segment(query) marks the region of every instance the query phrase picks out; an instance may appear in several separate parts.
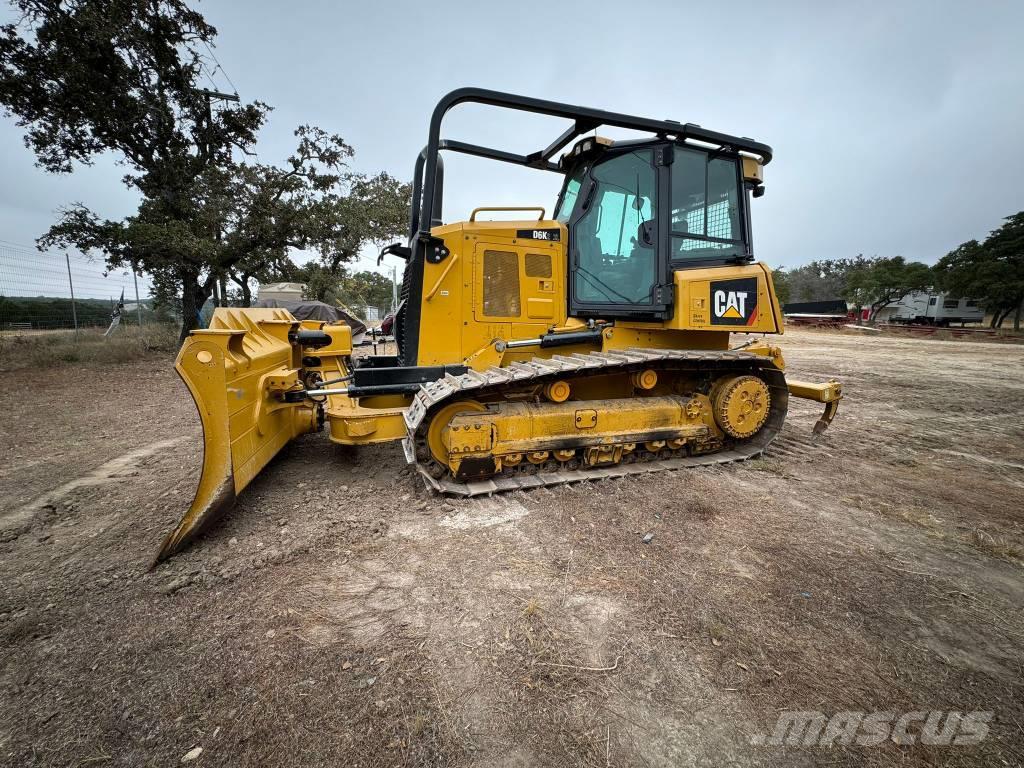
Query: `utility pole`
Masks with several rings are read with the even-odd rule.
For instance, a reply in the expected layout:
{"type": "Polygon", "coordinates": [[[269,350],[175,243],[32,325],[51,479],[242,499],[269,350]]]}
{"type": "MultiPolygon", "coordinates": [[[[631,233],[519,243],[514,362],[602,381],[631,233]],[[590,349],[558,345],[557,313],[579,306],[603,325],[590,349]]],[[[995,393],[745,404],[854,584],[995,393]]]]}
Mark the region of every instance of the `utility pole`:
{"type": "Polygon", "coordinates": [[[392,268],[392,305],[391,309],[392,313],[397,312],[398,300],[397,271],[397,267],[393,265],[392,268]]]}
{"type": "Polygon", "coordinates": [[[142,327],[142,315],[138,289],[137,274],[134,263],[132,268],[134,285],[138,320],[140,331],[142,327]]]}
{"type": "Polygon", "coordinates": [[[209,131],[212,127],[212,100],[216,99],[218,100],[238,103],[240,100],[238,94],[228,94],[221,92],[204,89],[197,89],[196,93],[205,97],[206,101],[207,135],[207,153],[210,153],[212,148],[209,141],[209,131]]]}
{"type": "Polygon", "coordinates": [[[73,320],[76,339],[77,341],[78,333],[77,313],[73,289],[73,284],[70,267],[70,262],[68,253],[65,253],[69,280],[69,284],[73,316],[73,320]]]}

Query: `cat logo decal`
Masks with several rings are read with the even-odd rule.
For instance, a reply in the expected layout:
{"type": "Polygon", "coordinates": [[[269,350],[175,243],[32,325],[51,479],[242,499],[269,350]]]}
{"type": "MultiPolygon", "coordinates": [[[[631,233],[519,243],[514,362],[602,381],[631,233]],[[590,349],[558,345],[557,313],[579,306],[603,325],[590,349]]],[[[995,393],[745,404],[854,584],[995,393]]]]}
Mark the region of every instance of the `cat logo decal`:
{"type": "Polygon", "coordinates": [[[712,314],[711,325],[751,326],[755,324],[757,319],[757,277],[712,281],[710,286],[712,314]]]}

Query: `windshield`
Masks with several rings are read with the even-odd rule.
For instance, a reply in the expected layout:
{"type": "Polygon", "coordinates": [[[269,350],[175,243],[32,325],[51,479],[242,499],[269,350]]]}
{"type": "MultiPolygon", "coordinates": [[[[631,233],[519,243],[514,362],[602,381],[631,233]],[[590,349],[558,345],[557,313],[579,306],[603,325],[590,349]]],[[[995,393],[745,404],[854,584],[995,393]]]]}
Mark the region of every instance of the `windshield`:
{"type": "Polygon", "coordinates": [[[555,219],[563,223],[567,223],[573,211],[581,187],[582,179],[586,170],[586,166],[582,166],[568,177],[561,201],[555,213],[555,219]]]}

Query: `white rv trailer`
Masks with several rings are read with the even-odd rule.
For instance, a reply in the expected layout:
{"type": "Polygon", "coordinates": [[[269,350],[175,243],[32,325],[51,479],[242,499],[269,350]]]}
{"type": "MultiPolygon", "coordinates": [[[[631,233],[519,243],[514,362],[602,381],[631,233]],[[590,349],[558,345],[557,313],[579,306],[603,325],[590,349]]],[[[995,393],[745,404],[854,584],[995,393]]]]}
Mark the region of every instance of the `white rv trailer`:
{"type": "Polygon", "coordinates": [[[890,306],[889,322],[894,323],[945,326],[956,324],[983,322],[985,313],[983,308],[974,300],[965,298],[956,299],[941,293],[937,294],[921,291],[916,291],[906,296],[898,302],[890,306]]]}

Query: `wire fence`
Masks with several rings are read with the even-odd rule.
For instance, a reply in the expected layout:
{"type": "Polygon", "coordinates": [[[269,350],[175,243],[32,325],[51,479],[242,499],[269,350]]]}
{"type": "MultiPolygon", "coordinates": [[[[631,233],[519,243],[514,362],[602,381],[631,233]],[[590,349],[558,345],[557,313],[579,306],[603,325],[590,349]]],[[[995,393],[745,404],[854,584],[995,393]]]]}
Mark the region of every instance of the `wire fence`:
{"type": "Polygon", "coordinates": [[[151,280],[144,274],[135,274],[129,269],[108,270],[104,261],[73,252],[41,251],[0,240],[0,332],[107,327],[121,302],[120,323],[127,325],[145,324],[152,317],[151,280]]]}
{"type": "MultiPolygon", "coordinates": [[[[129,269],[109,269],[102,258],[93,258],[77,252],[42,251],[0,239],[0,334],[61,330],[104,329],[110,326],[115,312],[119,312],[119,326],[179,322],[180,318],[169,307],[157,312],[152,297],[152,280],[144,273],[135,274],[129,269]]],[[[368,305],[354,296],[343,306],[371,327],[378,326],[388,312],[387,308],[368,305]]],[[[215,304],[239,305],[240,297],[230,293],[223,300],[213,296],[203,307],[198,318],[200,327],[207,327],[215,304]]],[[[301,293],[286,297],[275,297],[295,301],[301,300],[301,293]]],[[[255,292],[257,305],[261,297],[258,286],[255,292]]]]}

